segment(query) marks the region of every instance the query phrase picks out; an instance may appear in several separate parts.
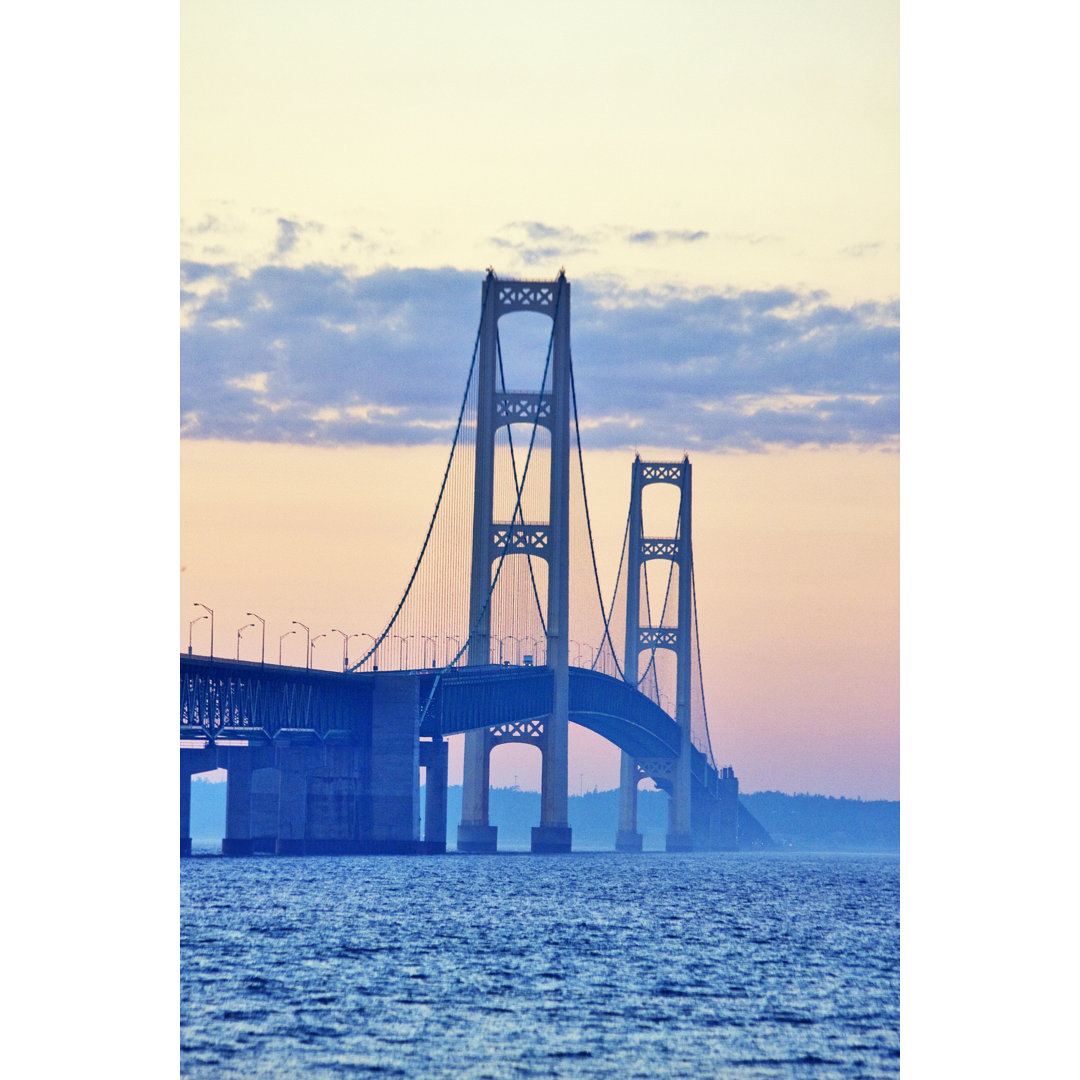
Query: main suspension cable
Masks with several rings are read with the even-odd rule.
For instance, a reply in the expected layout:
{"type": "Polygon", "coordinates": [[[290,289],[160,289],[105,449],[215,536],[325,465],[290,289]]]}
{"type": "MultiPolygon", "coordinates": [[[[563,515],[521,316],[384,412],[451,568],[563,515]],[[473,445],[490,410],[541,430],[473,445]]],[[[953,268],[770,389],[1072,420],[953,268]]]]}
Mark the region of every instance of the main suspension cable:
{"type": "Polygon", "coordinates": [[[358,662],[348,669],[355,672],[373,655],[377,655],[378,649],[389,633],[396,621],[414,584],[429,543],[440,508],[462,429],[462,425],[472,380],[475,369],[483,323],[482,312],[473,349],[472,358],[458,417],[453,441],[435,505],[419,555],[400,601],[386,626],[371,648],[358,662]]]}
{"type": "MultiPolygon", "coordinates": [[[[613,610],[626,547],[625,537],[610,608],[606,614],[597,564],[586,485],[582,448],[571,353],[570,364],[570,381],[576,439],[586,524],[593,572],[604,630],[599,647],[594,655],[591,669],[595,670],[605,639],[610,646],[618,676],[625,681],[625,676],[610,636],[610,616],[613,610]]],[[[628,533],[630,519],[628,513],[626,529],[628,533]]]]}

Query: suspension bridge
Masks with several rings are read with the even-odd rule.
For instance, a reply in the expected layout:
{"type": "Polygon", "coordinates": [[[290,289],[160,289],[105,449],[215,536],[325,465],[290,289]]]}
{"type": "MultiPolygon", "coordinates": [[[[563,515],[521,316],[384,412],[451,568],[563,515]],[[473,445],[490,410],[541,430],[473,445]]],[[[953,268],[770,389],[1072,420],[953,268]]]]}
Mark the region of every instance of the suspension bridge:
{"type": "Polygon", "coordinates": [[[447,850],[447,736],[464,734],[463,800],[455,844],[459,852],[496,852],[498,828],[489,821],[490,756],[508,741],[535,746],[541,753],[541,819],[531,832],[533,852],[570,852],[573,843],[568,818],[568,725],[576,722],[621,748],[618,851],[641,851],[637,814],[637,785],[647,777],[670,795],[666,850],[734,850],[738,841],[738,782],[732,768],[715,763],[704,697],[692,550],[692,467],[690,461],[632,461],[629,507],[615,582],[606,595],[602,586],[591,522],[570,344],[570,284],[562,271],[554,281],[504,280],[489,271],[482,287],[480,320],[441,488],[417,560],[396,608],[366,653],[340,673],[195,655],[180,655],[181,854],[190,854],[190,783],[192,774],[216,768],[227,769],[225,853],[420,853],[447,850]],[[509,387],[499,319],[520,313],[549,317],[551,324],[536,390],[509,387]],[[645,536],[643,505],[653,484],[675,487],[678,511],[663,536],[645,536]],[[421,667],[409,667],[411,642],[421,651],[421,667]]]}

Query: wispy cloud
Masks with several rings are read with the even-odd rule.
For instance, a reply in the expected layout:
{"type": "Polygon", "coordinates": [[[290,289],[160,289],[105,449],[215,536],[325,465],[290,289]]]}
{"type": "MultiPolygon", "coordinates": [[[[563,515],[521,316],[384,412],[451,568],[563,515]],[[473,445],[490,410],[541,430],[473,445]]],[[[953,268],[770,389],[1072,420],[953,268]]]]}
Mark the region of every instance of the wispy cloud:
{"type": "Polygon", "coordinates": [[[690,243],[706,239],[710,236],[706,230],[665,230],[661,231],[651,230],[642,230],[629,233],[627,238],[630,243],[651,245],[673,243],[690,243]]]}
{"type": "Polygon", "coordinates": [[[849,257],[856,258],[861,258],[878,253],[883,247],[882,242],[864,242],[843,248],[840,253],[849,257]]]}
{"type": "MultiPolygon", "coordinates": [[[[838,307],[824,294],[787,290],[730,292],[630,289],[615,279],[573,281],[572,345],[578,406],[587,447],[671,446],[676,449],[758,449],[772,445],[893,445],[899,430],[899,314],[897,304],[838,307]]],[[[246,274],[236,268],[188,264],[183,279],[201,283],[200,295],[188,294],[181,348],[181,417],[186,436],[324,444],[376,443],[393,444],[446,441],[459,405],[477,332],[482,274],[451,270],[384,270],[358,277],[336,267],[266,265],[246,274]]]]}

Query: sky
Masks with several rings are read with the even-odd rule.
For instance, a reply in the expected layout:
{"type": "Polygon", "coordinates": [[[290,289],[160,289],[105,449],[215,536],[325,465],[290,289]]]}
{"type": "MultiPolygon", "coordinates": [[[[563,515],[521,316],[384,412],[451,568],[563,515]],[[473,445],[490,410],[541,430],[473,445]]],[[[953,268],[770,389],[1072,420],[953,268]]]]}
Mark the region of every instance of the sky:
{"type": "MultiPolygon", "coordinates": [[[[716,758],[734,766],[744,789],[899,798],[899,29],[896,3],[554,3],[544,13],[487,3],[456,5],[186,1],[180,8],[181,504],[180,646],[208,650],[208,620],[193,624],[204,604],[215,610],[215,650],[231,656],[251,610],[267,619],[268,658],[289,662],[294,618],[318,634],[316,665],[341,667],[340,635],[381,631],[410,572],[433,506],[471,356],[484,275],[551,279],[563,268],[572,284],[572,349],[592,512],[617,560],[634,453],[661,461],[690,454],[695,470],[695,558],[707,707],[716,758]]],[[[578,729],[571,746],[571,789],[618,786],[618,751],[578,729]]],[[[539,786],[539,755],[506,747],[493,757],[493,783],[539,786]]],[[[546,342],[548,321],[517,316],[501,321],[506,342],[546,342]]],[[[452,783],[461,748],[452,745],[452,783]]]]}

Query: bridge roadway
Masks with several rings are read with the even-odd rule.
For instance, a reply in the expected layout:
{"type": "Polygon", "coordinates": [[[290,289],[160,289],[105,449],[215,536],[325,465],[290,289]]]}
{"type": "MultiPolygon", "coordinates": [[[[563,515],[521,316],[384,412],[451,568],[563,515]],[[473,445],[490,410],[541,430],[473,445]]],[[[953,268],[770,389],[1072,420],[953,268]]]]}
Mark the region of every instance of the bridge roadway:
{"type": "MultiPolygon", "coordinates": [[[[345,673],[180,654],[181,850],[189,852],[190,776],[219,766],[230,770],[225,852],[240,853],[267,848],[278,851],[445,851],[446,736],[479,729],[496,731],[496,741],[530,741],[543,748],[542,720],[552,709],[554,683],[551,668],[519,666],[465,666],[440,672],[431,669],[345,673]],[[419,837],[419,766],[427,767],[425,839],[419,837]]],[[[621,680],[589,669],[570,667],[569,720],[597,733],[636,758],[661,787],[669,788],[670,766],[680,751],[679,725],[659,706],[621,680]]],[[[725,781],[694,748],[693,775],[700,793],[718,800],[725,781]]]]}

